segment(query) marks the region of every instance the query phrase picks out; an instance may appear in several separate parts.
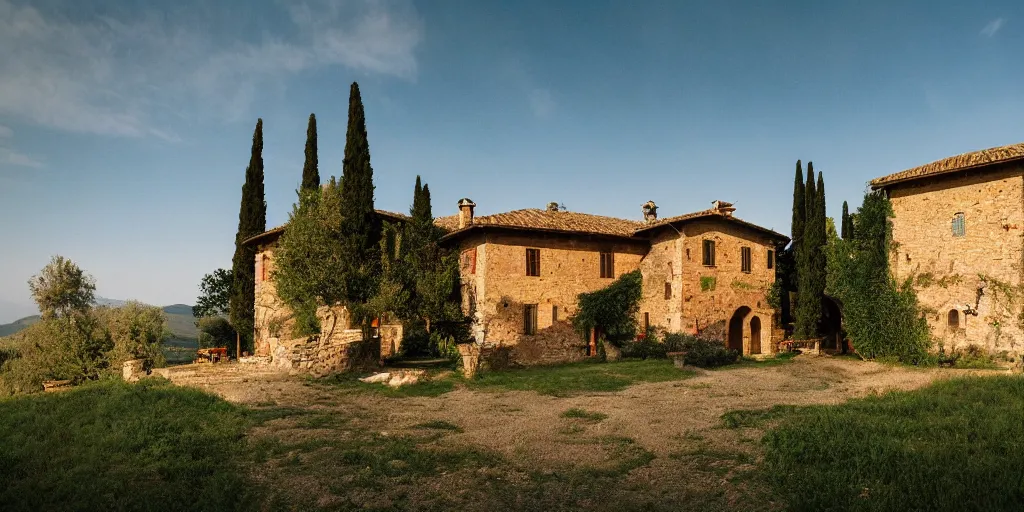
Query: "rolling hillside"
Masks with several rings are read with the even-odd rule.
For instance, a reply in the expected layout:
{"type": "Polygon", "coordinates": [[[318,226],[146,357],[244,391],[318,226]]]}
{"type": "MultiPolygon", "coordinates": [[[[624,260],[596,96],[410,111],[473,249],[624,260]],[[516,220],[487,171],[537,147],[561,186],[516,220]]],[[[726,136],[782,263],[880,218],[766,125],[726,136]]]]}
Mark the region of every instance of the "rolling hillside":
{"type": "MultiPolygon", "coordinates": [[[[184,340],[196,340],[198,336],[198,330],[194,323],[195,319],[192,315],[191,306],[179,304],[162,307],[166,316],[167,326],[171,333],[172,338],[184,340]]],[[[33,315],[15,321],[9,324],[0,324],[0,337],[8,336],[20,331],[39,320],[39,315],[33,315]]],[[[119,305],[125,302],[108,299],[103,299],[105,305],[119,305]]]]}

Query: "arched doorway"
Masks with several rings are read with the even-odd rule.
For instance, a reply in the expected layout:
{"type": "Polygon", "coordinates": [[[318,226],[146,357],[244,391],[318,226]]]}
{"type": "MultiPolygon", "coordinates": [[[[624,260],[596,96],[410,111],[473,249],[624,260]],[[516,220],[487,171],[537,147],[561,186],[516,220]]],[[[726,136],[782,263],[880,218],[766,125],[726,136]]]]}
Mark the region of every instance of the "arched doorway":
{"type": "Polygon", "coordinates": [[[761,354],[761,322],[758,316],[753,316],[750,322],[750,354],[761,354]]]}
{"type": "Polygon", "coordinates": [[[736,310],[729,321],[727,338],[728,342],[727,347],[732,350],[735,350],[743,354],[743,328],[744,320],[751,310],[749,307],[743,306],[736,310]]]}
{"type": "Polygon", "coordinates": [[[842,327],[842,316],[839,304],[831,297],[825,296],[823,299],[822,318],[819,327],[819,331],[822,335],[823,339],[822,344],[823,349],[846,352],[842,327]]]}

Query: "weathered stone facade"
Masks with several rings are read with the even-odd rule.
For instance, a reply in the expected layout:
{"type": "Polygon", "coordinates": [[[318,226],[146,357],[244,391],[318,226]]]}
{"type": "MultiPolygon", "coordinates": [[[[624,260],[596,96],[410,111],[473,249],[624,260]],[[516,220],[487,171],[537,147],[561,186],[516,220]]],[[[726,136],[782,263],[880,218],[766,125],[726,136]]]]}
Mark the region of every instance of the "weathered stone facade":
{"type": "Polygon", "coordinates": [[[1021,353],[1024,330],[1024,292],[1022,277],[1024,256],[1024,165],[1017,161],[986,166],[962,172],[943,173],[884,186],[893,206],[893,238],[896,247],[891,256],[891,270],[898,281],[911,279],[935,340],[948,350],[974,344],[995,353],[1005,351],[1016,354],[1021,353]]]}
{"type": "MultiPolygon", "coordinates": [[[[542,230],[507,230],[491,221],[478,230],[455,238],[462,255],[463,309],[473,316],[473,336],[485,347],[484,353],[507,346],[511,363],[540,364],[581,359],[587,355],[587,343],[571,327],[569,320],[576,311],[578,294],[602,289],[623,274],[640,268],[643,278],[643,293],[638,320],[641,326],[659,327],[670,332],[719,332],[725,342],[746,354],[772,353],[777,339],[773,329],[775,312],[768,303],[766,295],[775,278],[774,257],[770,268],[768,262],[782,236],[732,218],[730,209],[654,224],[648,229],[638,223],[636,235],[615,237],[573,232],[553,233],[542,230]],[[704,265],[701,259],[704,240],[715,241],[715,265],[704,265]],[[528,250],[539,251],[539,275],[529,276],[528,250]],[[601,277],[602,253],[612,254],[614,273],[601,277]],[[535,334],[527,334],[526,314],[536,314],[535,334]],[[741,254],[744,247],[749,249],[750,269],[741,268],[741,254]]],[[[463,229],[473,224],[472,214],[467,222],[464,214],[463,229]]],[[[557,216],[564,213],[552,210],[546,214],[557,216]]]]}

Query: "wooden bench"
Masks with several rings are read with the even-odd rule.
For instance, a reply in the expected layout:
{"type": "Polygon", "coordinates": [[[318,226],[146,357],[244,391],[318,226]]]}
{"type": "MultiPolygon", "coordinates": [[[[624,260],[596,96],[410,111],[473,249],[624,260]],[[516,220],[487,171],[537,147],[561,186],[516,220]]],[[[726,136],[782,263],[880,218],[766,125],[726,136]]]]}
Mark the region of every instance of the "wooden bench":
{"type": "Polygon", "coordinates": [[[778,352],[791,352],[798,349],[807,351],[810,353],[817,354],[821,354],[821,344],[824,338],[813,338],[815,339],[795,340],[784,340],[778,344],[778,352]]]}
{"type": "Polygon", "coordinates": [[[227,347],[218,347],[214,348],[197,349],[197,357],[195,362],[198,363],[207,362],[214,363],[228,360],[227,347]]]}

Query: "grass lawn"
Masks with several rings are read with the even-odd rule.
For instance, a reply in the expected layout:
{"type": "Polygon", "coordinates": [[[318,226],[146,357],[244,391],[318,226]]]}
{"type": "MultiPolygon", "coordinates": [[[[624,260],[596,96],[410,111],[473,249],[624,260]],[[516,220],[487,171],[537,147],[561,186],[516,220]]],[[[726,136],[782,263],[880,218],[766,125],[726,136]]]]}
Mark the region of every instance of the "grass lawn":
{"type": "Polygon", "coordinates": [[[254,502],[237,458],[249,423],[246,411],[209,394],[156,381],[133,385],[108,381],[86,385],[69,391],[0,400],[0,492],[0,510],[106,510],[110,509],[147,510],[231,510],[251,508],[254,502]]]}
{"type": "Polygon", "coordinates": [[[726,426],[751,426],[760,421],[779,422],[764,436],[764,471],[793,510],[1024,510],[1024,378],[1013,376],[963,378],[940,382],[918,391],[893,393],[851,401],[840,405],[774,409],[763,411],[733,411],[722,418],[726,426]]]}

